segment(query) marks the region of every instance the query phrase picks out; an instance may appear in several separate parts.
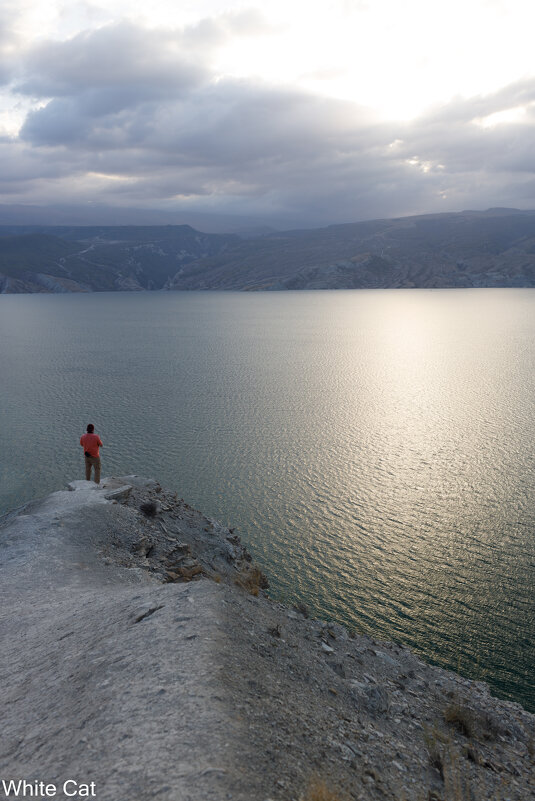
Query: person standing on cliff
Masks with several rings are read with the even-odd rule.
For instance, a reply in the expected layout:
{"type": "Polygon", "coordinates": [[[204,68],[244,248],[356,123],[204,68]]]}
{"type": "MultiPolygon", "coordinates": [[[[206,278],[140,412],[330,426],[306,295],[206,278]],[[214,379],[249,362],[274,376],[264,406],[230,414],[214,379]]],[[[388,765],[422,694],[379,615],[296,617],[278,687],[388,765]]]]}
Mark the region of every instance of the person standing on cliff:
{"type": "Polygon", "coordinates": [[[80,445],[84,448],[85,462],[85,472],[87,481],[91,481],[91,469],[94,468],[94,480],[96,484],[100,483],[101,464],[100,459],[99,449],[103,444],[99,436],[94,433],[94,424],[88,424],[87,429],[87,433],[83,434],[80,440],[80,445]]]}

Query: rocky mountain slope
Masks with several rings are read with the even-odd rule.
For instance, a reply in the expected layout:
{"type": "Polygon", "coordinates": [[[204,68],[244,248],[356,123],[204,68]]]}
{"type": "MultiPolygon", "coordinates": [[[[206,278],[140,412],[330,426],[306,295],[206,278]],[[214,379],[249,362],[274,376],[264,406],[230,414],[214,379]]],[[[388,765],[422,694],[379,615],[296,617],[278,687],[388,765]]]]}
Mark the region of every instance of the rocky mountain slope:
{"type": "Polygon", "coordinates": [[[127,476],[103,481],[99,487],[84,481],[6,515],[0,522],[2,651],[0,660],[2,724],[0,735],[0,774],[5,781],[45,782],[72,790],[101,801],[211,801],[343,801],[528,801],[535,798],[535,718],[517,704],[493,699],[485,685],[424,664],[403,646],[357,635],[333,623],[308,619],[306,608],[289,608],[266,597],[266,580],[233,531],[202,515],[153,481],[127,476]]]}
{"type": "Polygon", "coordinates": [[[467,212],[371,221],[310,230],[279,232],[243,239],[235,235],[203,234],[187,226],[54,228],[0,227],[0,292],[139,290],[144,289],[184,290],[261,290],[420,287],[535,287],[535,212],[493,208],[485,212],[467,212]]]}
{"type": "Polygon", "coordinates": [[[470,212],[412,217],[333,226],[311,231],[293,231],[273,234],[262,239],[242,242],[226,251],[221,257],[204,259],[185,267],[170,284],[174,289],[305,289],[502,286],[535,286],[535,213],[491,210],[485,213],[470,212]]]}
{"type": "Polygon", "coordinates": [[[187,226],[62,227],[37,229],[6,226],[0,229],[0,293],[48,292],[129,291],[160,289],[187,264],[203,258],[221,256],[227,247],[239,241],[236,235],[203,234],[187,226]]]}

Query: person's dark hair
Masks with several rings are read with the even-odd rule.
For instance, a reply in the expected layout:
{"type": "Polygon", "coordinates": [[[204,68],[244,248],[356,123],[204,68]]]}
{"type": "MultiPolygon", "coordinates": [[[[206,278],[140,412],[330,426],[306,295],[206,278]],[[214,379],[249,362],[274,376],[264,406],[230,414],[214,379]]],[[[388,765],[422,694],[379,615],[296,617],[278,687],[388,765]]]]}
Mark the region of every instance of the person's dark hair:
{"type": "Polygon", "coordinates": [[[87,427],[87,432],[89,433],[93,433],[94,431],[94,425],[92,424],[88,424],[87,427]]]}

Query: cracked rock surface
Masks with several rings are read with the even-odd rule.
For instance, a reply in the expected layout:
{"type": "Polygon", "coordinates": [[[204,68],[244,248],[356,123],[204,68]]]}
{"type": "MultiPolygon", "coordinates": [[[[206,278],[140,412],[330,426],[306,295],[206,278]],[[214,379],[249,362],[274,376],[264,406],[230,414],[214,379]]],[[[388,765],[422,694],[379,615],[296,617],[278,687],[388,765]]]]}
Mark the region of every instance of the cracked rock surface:
{"type": "Polygon", "coordinates": [[[1,617],[1,713],[0,776],[61,784],[67,779],[95,783],[99,801],[206,801],[213,799],[290,801],[313,797],[307,788],[318,778],[340,799],[411,801],[528,801],[535,798],[535,718],[517,704],[493,699],[485,685],[427,665],[401,646],[351,634],[336,624],[308,619],[306,609],[292,609],[267,598],[267,581],[233,531],[204,516],[151,480],[128,476],[103,480],[99,487],[84,481],[72,482],[67,489],[13,511],[0,520],[1,617]]]}

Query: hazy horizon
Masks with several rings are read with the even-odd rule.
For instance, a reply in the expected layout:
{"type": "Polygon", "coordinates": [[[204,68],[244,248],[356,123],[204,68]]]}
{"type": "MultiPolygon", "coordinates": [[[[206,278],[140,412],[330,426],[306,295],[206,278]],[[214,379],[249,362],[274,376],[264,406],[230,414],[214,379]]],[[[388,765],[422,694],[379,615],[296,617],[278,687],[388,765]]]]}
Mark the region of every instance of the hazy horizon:
{"type": "Polygon", "coordinates": [[[206,214],[186,211],[179,213],[149,209],[105,206],[96,204],[89,209],[79,206],[45,206],[0,204],[0,226],[42,227],[119,227],[188,225],[202,232],[215,233],[281,232],[300,229],[309,230],[338,225],[348,225],[383,220],[385,221],[413,217],[432,217],[443,214],[464,214],[483,215],[503,212],[535,214],[535,208],[524,209],[497,207],[477,209],[456,209],[440,212],[422,212],[412,215],[406,215],[340,220],[321,225],[299,219],[289,220],[226,214],[206,214]]]}

